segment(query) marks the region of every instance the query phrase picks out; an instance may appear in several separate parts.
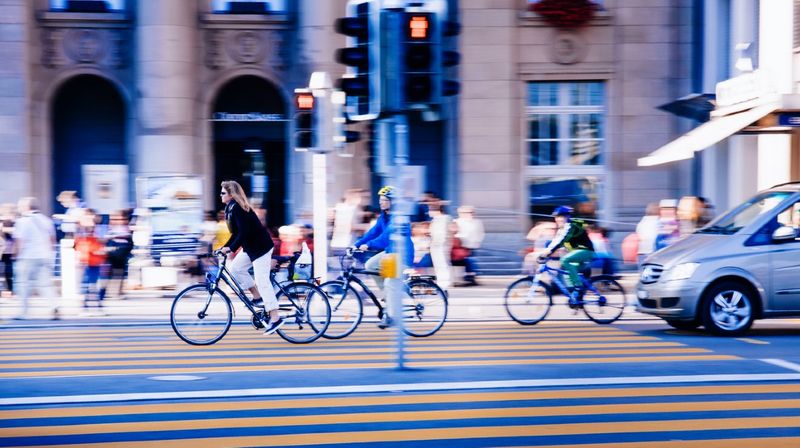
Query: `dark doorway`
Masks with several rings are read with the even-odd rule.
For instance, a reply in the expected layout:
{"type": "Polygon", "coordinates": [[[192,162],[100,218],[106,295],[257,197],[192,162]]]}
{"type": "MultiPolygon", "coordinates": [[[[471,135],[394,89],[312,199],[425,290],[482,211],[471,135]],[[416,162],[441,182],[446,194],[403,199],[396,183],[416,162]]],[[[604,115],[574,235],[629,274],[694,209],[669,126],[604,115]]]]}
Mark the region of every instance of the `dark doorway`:
{"type": "Polygon", "coordinates": [[[236,180],[241,184],[248,196],[266,208],[268,212],[267,218],[269,226],[280,226],[286,222],[286,190],[286,106],[279,90],[270,82],[258,77],[248,75],[235,78],[220,89],[212,110],[215,165],[215,194],[218,185],[224,180],[236,180]]]}
{"type": "Polygon", "coordinates": [[[82,191],[82,165],[91,164],[127,164],[125,124],[126,120],[125,105],[123,99],[114,85],[102,77],[91,75],[81,75],[68,80],[60,87],[53,100],[52,113],[52,164],[53,194],[51,199],[55,210],[63,210],[55,200],[57,193],[66,190],[76,190],[81,197],[85,197],[82,191]]]}

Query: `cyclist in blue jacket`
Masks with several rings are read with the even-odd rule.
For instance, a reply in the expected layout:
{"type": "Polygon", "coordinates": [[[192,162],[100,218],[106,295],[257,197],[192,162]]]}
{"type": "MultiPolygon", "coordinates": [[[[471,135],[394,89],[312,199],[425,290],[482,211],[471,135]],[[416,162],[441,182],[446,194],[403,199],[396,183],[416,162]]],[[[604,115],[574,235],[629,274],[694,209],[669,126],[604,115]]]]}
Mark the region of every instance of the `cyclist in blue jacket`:
{"type": "MultiPolygon", "coordinates": [[[[392,235],[394,231],[394,226],[391,221],[391,203],[395,196],[396,192],[395,188],[391,186],[385,186],[378,191],[379,200],[380,214],[375,224],[360,238],[353,245],[359,250],[380,251],[365,262],[365,269],[373,271],[379,271],[381,260],[388,254],[397,252],[392,241],[392,235]]],[[[410,236],[410,232],[404,232],[403,238],[405,251],[404,256],[405,266],[413,266],[414,249],[410,236]]],[[[383,289],[383,278],[377,276],[376,281],[380,289],[383,289]]]]}

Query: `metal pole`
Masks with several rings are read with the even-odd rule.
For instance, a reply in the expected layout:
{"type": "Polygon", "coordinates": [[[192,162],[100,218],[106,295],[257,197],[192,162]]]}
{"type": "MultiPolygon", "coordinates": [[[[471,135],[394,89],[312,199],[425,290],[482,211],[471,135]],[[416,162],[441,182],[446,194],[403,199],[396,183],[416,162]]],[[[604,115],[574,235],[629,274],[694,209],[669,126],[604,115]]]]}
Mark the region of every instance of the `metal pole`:
{"type": "Polygon", "coordinates": [[[408,161],[408,133],[407,118],[403,113],[394,117],[392,128],[395,136],[390,140],[393,147],[392,158],[394,170],[392,180],[396,190],[396,196],[394,200],[392,216],[394,227],[392,238],[397,258],[397,267],[396,278],[390,280],[393,282],[392,294],[390,298],[392,306],[392,318],[395,323],[397,347],[397,369],[405,369],[404,360],[405,341],[404,322],[403,297],[406,294],[402,276],[406,268],[405,264],[406,252],[405,241],[407,236],[404,232],[409,232],[409,219],[408,206],[409,202],[406,197],[406,193],[409,180],[405,169],[408,161]]]}
{"type": "Polygon", "coordinates": [[[327,207],[326,203],[327,189],[326,158],[326,153],[313,153],[312,167],[313,183],[312,187],[313,193],[313,230],[314,252],[313,256],[314,272],[314,276],[320,278],[321,283],[327,281],[327,260],[328,256],[327,245],[327,207]]]}

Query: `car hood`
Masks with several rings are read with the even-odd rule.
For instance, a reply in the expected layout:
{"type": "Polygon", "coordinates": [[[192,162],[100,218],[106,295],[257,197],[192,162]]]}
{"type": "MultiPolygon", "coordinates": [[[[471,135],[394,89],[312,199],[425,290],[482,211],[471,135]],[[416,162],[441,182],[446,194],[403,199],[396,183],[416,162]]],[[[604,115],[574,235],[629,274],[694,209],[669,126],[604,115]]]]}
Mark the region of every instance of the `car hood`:
{"type": "Polygon", "coordinates": [[[650,263],[658,264],[666,267],[673,266],[685,261],[697,261],[700,257],[696,255],[699,253],[704,253],[710,256],[719,254],[720,242],[732,239],[732,235],[706,234],[695,233],[685,236],[672,244],[656,252],[647,258],[645,262],[650,263]]]}

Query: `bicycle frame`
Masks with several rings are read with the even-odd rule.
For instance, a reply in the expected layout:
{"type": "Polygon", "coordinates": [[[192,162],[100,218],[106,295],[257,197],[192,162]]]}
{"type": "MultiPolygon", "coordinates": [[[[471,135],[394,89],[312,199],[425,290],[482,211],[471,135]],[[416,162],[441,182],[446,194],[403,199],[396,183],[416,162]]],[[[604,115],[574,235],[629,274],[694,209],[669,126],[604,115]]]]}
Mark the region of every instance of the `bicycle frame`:
{"type": "MultiPolygon", "coordinates": [[[[221,280],[232,289],[237,296],[244,304],[253,315],[257,316],[259,312],[247,297],[243,287],[237,281],[226,265],[227,261],[226,255],[219,264],[216,274],[207,273],[206,277],[206,281],[209,291],[213,291],[218,285],[221,280]]],[[[296,309],[298,305],[282,284],[275,280],[276,271],[270,270],[270,280],[273,287],[277,286],[292,304],[296,309]]],[[[210,295],[202,312],[204,313],[209,305],[212,296],[210,295]]]]}
{"type": "MultiPolygon", "coordinates": [[[[541,282],[541,274],[546,273],[550,275],[551,280],[549,283],[550,287],[555,286],[566,297],[571,298],[571,295],[567,286],[562,279],[564,275],[568,275],[568,272],[565,270],[548,266],[547,263],[541,263],[540,267],[533,278],[533,286],[541,282]]],[[[596,290],[582,273],[577,274],[582,282],[582,287],[587,291],[591,291],[602,297],[599,291],[596,290]]],[[[583,299],[577,301],[581,303],[583,299]]]]}
{"type": "Polygon", "coordinates": [[[352,282],[358,285],[362,291],[369,297],[372,302],[378,309],[378,318],[384,313],[384,308],[378,299],[371,290],[364,282],[363,280],[356,276],[356,274],[371,275],[377,276],[381,274],[379,272],[356,268],[352,267],[344,271],[343,270],[341,277],[344,282],[344,291],[348,288],[352,282]]]}

